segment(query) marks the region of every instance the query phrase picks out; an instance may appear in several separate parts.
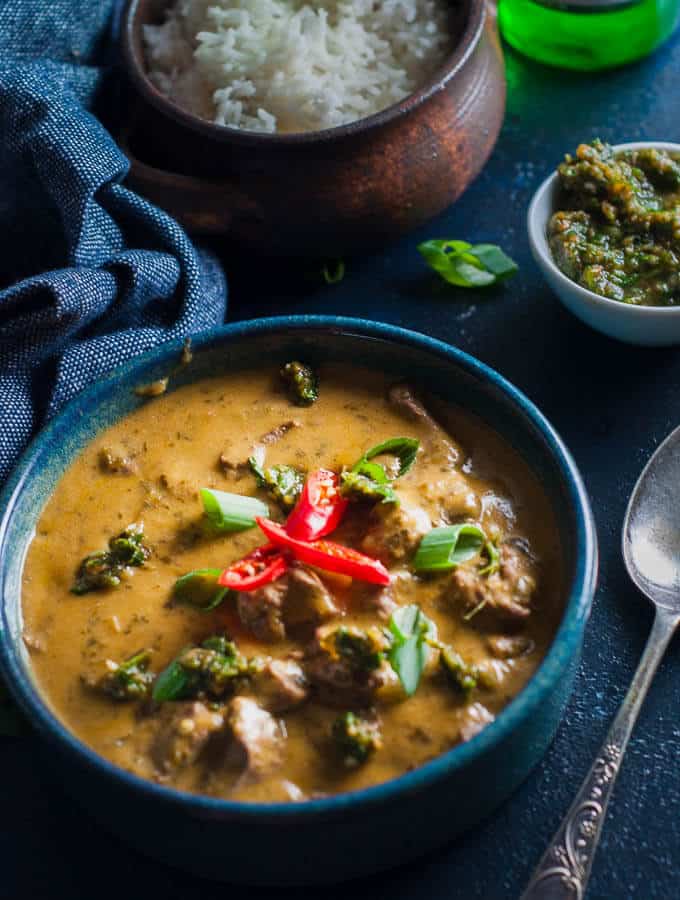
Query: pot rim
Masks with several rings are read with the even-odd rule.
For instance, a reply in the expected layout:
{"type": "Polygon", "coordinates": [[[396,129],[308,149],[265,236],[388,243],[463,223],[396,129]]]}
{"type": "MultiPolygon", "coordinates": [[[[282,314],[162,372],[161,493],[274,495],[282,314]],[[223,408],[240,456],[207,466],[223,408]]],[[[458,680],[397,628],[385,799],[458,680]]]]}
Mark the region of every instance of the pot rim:
{"type": "Polygon", "coordinates": [[[141,0],[128,0],[123,15],[119,42],[125,70],[136,91],[157,110],[176,124],[187,128],[205,138],[220,142],[256,146],[307,146],[339,140],[372,131],[412,112],[436,94],[444,90],[465,65],[479,44],[488,14],[486,0],[467,0],[468,16],[464,29],[452,52],[421,88],[399,101],[371,115],[346,124],[322,130],[304,132],[264,134],[216,124],[187,111],[170,100],[155,87],[147,75],[143,57],[136,51],[136,39],[141,0]]]}
{"type": "Polygon", "coordinates": [[[94,382],[67,404],[36,437],[25,452],[0,495],[0,508],[4,511],[0,523],[0,672],[15,700],[42,737],[84,769],[151,802],[165,804],[203,818],[224,821],[287,823],[335,819],[422,792],[490,753],[522,725],[552,694],[579,650],[593,598],[597,573],[597,539],[589,500],[577,466],[557,433],[531,401],[500,374],[460,349],[423,334],[395,326],[354,318],[318,315],[294,315],[244,321],[206,330],[191,338],[197,351],[248,339],[253,336],[282,335],[293,332],[354,336],[415,348],[453,364],[505,396],[526,428],[537,431],[556,467],[574,517],[575,563],[560,625],[540,666],[519,694],[478,735],[404,775],[364,789],[297,803],[246,803],[192,794],[152,782],[116,766],[83,743],[61,722],[26,673],[26,665],[18,659],[21,636],[14,638],[7,616],[7,570],[15,552],[8,540],[9,527],[26,486],[34,476],[44,454],[52,455],[60,445],[59,428],[64,420],[81,417],[100,407],[112,391],[123,389],[126,383],[139,383],[152,367],[172,361],[181,350],[182,340],[171,341],[131,360],[94,382]]]}

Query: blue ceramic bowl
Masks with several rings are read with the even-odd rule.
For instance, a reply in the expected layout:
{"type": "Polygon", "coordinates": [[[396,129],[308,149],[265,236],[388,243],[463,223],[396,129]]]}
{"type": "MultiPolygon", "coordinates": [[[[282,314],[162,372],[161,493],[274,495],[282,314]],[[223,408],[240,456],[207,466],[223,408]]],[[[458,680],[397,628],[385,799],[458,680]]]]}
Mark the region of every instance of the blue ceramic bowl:
{"type": "Polygon", "coordinates": [[[297,804],[248,805],[186,794],[148,782],[110,764],[76,739],[55,716],[36,689],[21,635],[20,589],[23,560],[43,506],[72,458],[100,431],[141,404],[131,388],[163,376],[177,359],[178,343],[165,345],[127,364],[83,392],[58,415],[30,446],[3,493],[0,532],[0,671],[15,698],[42,738],[49,757],[49,771],[55,771],[70,795],[105,826],[153,857],[206,876],[224,880],[277,885],[340,880],[397,865],[451,839],[489,814],[518,786],[543,755],[553,736],[570,693],[595,586],[597,551],[592,515],[579,473],[556,433],[529,400],[496,373],[460,351],[438,341],[391,326],[333,317],[286,317],[230,325],[205,333],[194,340],[195,361],[171,382],[171,389],[210,373],[296,357],[364,363],[401,377],[406,374],[427,390],[476,413],[520,452],[542,483],[555,512],[560,531],[566,577],[564,618],[549,652],[531,682],[482,733],[431,762],[393,781],[354,793],[297,804]]]}

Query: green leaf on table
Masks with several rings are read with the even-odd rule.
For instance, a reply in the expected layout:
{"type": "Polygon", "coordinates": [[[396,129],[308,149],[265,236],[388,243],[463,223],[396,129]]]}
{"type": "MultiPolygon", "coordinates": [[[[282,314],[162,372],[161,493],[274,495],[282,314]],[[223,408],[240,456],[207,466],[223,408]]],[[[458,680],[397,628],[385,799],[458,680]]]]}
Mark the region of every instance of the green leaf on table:
{"type": "Polygon", "coordinates": [[[488,286],[513,275],[518,269],[516,263],[497,246],[492,244],[483,244],[473,245],[463,241],[434,239],[420,244],[418,249],[428,265],[449,283],[457,286],[471,288],[488,286]]]}

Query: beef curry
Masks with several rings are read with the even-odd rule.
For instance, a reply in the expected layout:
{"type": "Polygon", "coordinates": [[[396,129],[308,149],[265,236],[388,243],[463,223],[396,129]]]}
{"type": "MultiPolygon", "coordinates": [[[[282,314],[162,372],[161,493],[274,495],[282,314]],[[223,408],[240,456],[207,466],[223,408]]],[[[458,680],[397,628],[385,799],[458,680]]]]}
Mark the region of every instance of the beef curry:
{"type": "Polygon", "coordinates": [[[38,684],[53,709],[78,738],[123,769],[177,788],[242,801],[297,801],[364,787],[398,776],[479,733],[526,684],[549,646],[562,613],[560,552],[553,514],[538,483],[512,448],[470,415],[419,396],[410,386],[361,369],[327,366],[318,373],[294,361],[281,369],[225,374],[150,399],[87,446],[63,476],[41,516],[25,565],[23,584],[24,637],[38,684]]]}

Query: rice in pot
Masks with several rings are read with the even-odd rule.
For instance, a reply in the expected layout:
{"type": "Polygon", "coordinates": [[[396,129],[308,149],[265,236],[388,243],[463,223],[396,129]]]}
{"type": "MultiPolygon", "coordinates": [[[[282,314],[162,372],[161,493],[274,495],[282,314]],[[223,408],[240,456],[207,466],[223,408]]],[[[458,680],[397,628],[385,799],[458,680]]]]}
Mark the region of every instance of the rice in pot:
{"type": "Polygon", "coordinates": [[[148,72],[155,85],[178,105],[218,124],[264,133],[312,131],[335,127],[370,115],[404,98],[422,85],[440,65],[452,45],[446,0],[329,0],[311,5],[300,0],[178,0],[162,25],[144,27],[148,72]]]}

